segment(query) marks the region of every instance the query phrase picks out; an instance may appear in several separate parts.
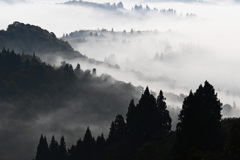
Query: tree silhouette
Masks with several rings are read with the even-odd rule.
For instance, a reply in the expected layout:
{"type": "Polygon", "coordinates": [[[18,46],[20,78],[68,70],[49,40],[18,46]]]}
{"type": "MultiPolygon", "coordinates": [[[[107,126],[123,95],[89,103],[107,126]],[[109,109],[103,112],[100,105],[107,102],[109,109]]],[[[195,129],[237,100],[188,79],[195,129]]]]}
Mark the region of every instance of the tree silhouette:
{"type": "Polygon", "coordinates": [[[149,88],[147,87],[141,97],[137,106],[134,105],[134,101],[132,99],[129,105],[127,116],[127,122],[128,130],[130,138],[136,142],[152,140],[156,139],[156,137],[160,137],[164,138],[163,133],[165,134],[169,132],[171,128],[171,119],[169,115],[169,111],[167,109],[167,105],[166,105],[162,90],[160,92],[156,102],[155,97],[149,92],[149,88]]]}
{"type": "Polygon", "coordinates": [[[165,100],[167,99],[163,96],[163,93],[161,89],[160,92],[157,98],[157,111],[158,111],[157,113],[158,115],[159,129],[161,133],[166,133],[170,132],[171,128],[171,124],[172,120],[169,114],[169,110],[168,112],[167,107],[165,100]]]}
{"type": "Polygon", "coordinates": [[[58,160],[59,156],[58,158],[59,152],[59,145],[57,141],[56,142],[55,138],[53,134],[49,147],[49,159],[52,160],[58,160]]]}
{"type": "Polygon", "coordinates": [[[136,122],[137,118],[136,114],[137,110],[136,112],[136,107],[134,103],[134,102],[133,98],[130,102],[128,109],[128,111],[126,117],[128,133],[129,138],[133,140],[135,135],[136,135],[136,128],[135,130],[136,126],[135,124],[138,122],[136,122]]]}
{"type": "Polygon", "coordinates": [[[214,148],[218,148],[222,147],[223,139],[220,120],[221,120],[221,104],[219,99],[218,99],[213,86],[206,81],[203,88],[201,84],[194,94],[191,90],[189,96],[185,98],[179,117],[180,122],[177,124],[178,144],[183,149],[188,149],[192,147],[202,150],[210,150],[214,148]]]}
{"type": "Polygon", "coordinates": [[[95,139],[93,138],[90,130],[88,126],[85,134],[83,140],[82,158],[85,159],[89,159],[89,160],[93,159],[95,151],[95,139]]]}
{"type": "Polygon", "coordinates": [[[115,121],[114,120],[111,124],[109,135],[107,141],[110,143],[117,143],[122,141],[125,140],[125,139],[127,132],[126,124],[122,115],[117,115],[115,121]]]}
{"type": "Polygon", "coordinates": [[[47,141],[45,135],[43,138],[43,135],[41,135],[37,149],[36,158],[36,160],[48,160],[49,153],[47,141]]]}
{"type": "Polygon", "coordinates": [[[146,140],[150,140],[152,137],[156,132],[157,126],[155,125],[156,121],[156,108],[157,108],[156,104],[156,100],[153,95],[150,94],[148,87],[147,87],[144,93],[141,97],[136,107],[137,109],[136,118],[137,116],[137,122],[139,122],[135,124],[137,128],[136,129],[138,135],[136,136],[140,139],[144,141],[146,140]]]}
{"type": "Polygon", "coordinates": [[[88,126],[84,136],[83,143],[85,147],[89,147],[89,148],[93,146],[94,146],[95,142],[94,138],[93,138],[89,127],[88,126]]]}
{"type": "Polygon", "coordinates": [[[105,154],[104,151],[107,145],[106,146],[106,141],[103,135],[103,132],[101,135],[97,137],[96,142],[96,155],[97,159],[104,159],[105,154]]]}
{"type": "MultiPolygon", "coordinates": [[[[45,137],[41,136],[39,142],[36,155],[36,160],[94,160],[98,159],[103,160],[119,160],[123,159],[128,160],[143,160],[147,159],[154,160],[164,159],[179,160],[201,160],[205,159],[218,160],[239,160],[240,154],[240,141],[239,134],[240,118],[234,119],[230,118],[221,120],[221,104],[212,85],[206,81],[203,87],[201,84],[194,94],[192,90],[184,100],[181,111],[179,115],[179,121],[176,132],[171,131],[171,121],[163,93],[161,89],[156,100],[149,91],[148,86],[140,98],[139,103],[135,106],[133,98],[130,102],[127,113],[126,124],[122,115],[117,115],[115,119],[112,123],[107,141],[105,141],[103,134],[97,137],[96,142],[88,126],[83,140],[79,139],[76,145],[72,145],[67,153],[64,137],[62,135],[59,146],[53,135],[49,148],[45,137]],[[227,139],[223,138],[223,130],[227,139]],[[225,139],[225,144],[223,145],[225,139]]],[[[8,55],[10,53],[6,51],[8,55]]]]}
{"type": "Polygon", "coordinates": [[[83,148],[83,142],[80,138],[77,142],[76,146],[72,145],[70,149],[68,151],[69,156],[69,160],[76,160],[81,159],[82,154],[83,150],[82,152],[83,148]]]}
{"type": "Polygon", "coordinates": [[[96,144],[97,149],[100,150],[105,147],[105,143],[106,143],[103,133],[101,135],[97,137],[96,144]]]}
{"type": "Polygon", "coordinates": [[[79,73],[81,71],[81,67],[79,63],[78,63],[75,69],[75,72],[79,73]]]}
{"type": "Polygon", "coordinates": [[[60,142],[59,148],[59,152],[58,157],[59,155],[59,160],[67,160],[67,155],[66,144],[63,136],[62,135],[60,142]]]}

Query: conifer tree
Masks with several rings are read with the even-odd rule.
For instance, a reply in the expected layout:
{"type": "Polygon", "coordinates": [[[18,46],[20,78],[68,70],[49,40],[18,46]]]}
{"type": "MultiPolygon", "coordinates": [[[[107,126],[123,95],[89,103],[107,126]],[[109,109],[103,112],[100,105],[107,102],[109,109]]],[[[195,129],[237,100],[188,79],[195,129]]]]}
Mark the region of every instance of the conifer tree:
{"type": "Polygon", "coordinates": [[[84,159],[93,159],[95,151],[95,140],[92,135],[89,127],[88,126],[85,134],[83,140],[82,156],[80,156],[84,159]]]}
{"type": "Polygon", "coordinates": [[[106,146],[106,141],[103,135],[103,132],[101,135],[97,137],[96,142],[96,151],[97,159],[104,159],[106,153],[104,152],[107,145],[106,146]]]}
{"type": "Polygon", "coordinates": [[[169,115],[169,111],[167,110],[167,106],[165,102],[165,98],[162,91],[161,90],[156,101],[155,97],[149,92],[149,88],[147,87],[141,97],[137,106],[134,105],[134,101],[132,100],[129,105],[127,116],[127,122],[128,132],[131,139],[137,142],[156,139],[157,137],[161,137],[164,138],[163,136],[170,131],[171,127],[171,119],[169,115]],[[161,135],[156,135],[159,134],[161,135]]]}
{"type": "Polygon", "coordinates": [[[221,104],[219,99],[218,99],[213,86],[206,81],[204,87],[201,84],[195,93],[190,92],[189,96],[185,98],[179,117],[180,122],[177,124],[178,144],[180,148],[184,149],[188,149],[192,147],[202,150],[209,150],[217,147],[217,148],[221,147],[222,143],[223,143],[223,139],[220,120],[221,120],[221,104]]]}
{"type": "Polygon", "coordinates": [[[62,136],[60,141],[59,150],[59,160],[67,160],[67,155],[66,144],[63,136],[62,136]]]}
{"type": "Polygon", "coordinates": [[[136,137],[140,140],[142,141],[149,140],[151,139],[153,134],[155,134],[157,129],[156,122],[156,113],[157,109],[156,104],[156,100],[153,95],[150,94],[148,87],[147,87],[139,102],[136,107],[137,108],[136,111],[136,127],[135,129],[137,133],[136,137]]]}
{"type": "Polygon", "coordinates": [[[114,120],[111,124],[111,126],[108,138],[108,142],[111,143],[117,143],[123,141],[125,139],[127,132],[126,124],[122,115],[117,115],[115,121],[114,120]]]}
{"type": "Polygon", "coordinates": [[[134,103],[134,102],[133,98],[130,102],[128,109],[128,111],[126,117],[127,125],[127,129],[128,135],[130,139],[133,139],[136,134],[137,133],[133,133],[137,130],[135,129],[136,125],[135,126],[137,118],[136,115],[136,107],[134,103]]]}
{"type": "Polygon", "coordinates": [[[97,137],[96,144],[98,149],[100,149],[104,148],[106,142],[104,137],[103,132],[101,135],[97,137]]]}
{"type": "Polygon", "coordinates": [[[46,138],[47,137],[43,137],[43,135],[41,135],[37,149],[36,160],[48,160],[48,155],[49,149],[48,151],[48,146],[46,138]]]}
{"type": "Polygon", "coordinates": [[[161,133],[168,133],[171,129],[171,122],[172,122],[171,118],[169,114],[169,110],[168,112],[167,107],[165,100],[167,99],[163,96],[163,93],[161,89],[160,92],[157,98],[157,111],[158,111],[157,113],[158,115],[159,129],[161,133]]]}
{"type": "Polygon", "coordinates": [[[81,68],[79,63],[78,63],[75,69],[75,72],[80,72],[81,68]]]}
{"type": "Polygon", "coordinates": [[[137,142],[156,139],[154,138],[158,137],[162,137],[164,132],[164,134],[169,132],[171,128],[171,119],[168,112],[166,103],[165,102],[165,98],[162,91],[160,91],[157,101],[155,98],[149,91],[149,90],[148,86],[142,95],[137,106],[134,105],[134,101],[132,100],[129,105],[127,116],[127,123],[128,131],[130,138],[131,139],[137,142]],[[157,135],[157,134],[161,134],[162,135],[157,135]]]}
{"type": "Polygon", "coordinates": [[[58,160],[59,146],[58,142],[56,141],[54,136],[53,134],[49,147],[49,159],[52,160],[58,160]]]}
{"type": "Polygon", "coordinates": [[[127,116],[126,120],[128,124],[131,124],[133,120],[134,115],[136,107],[135,106],[133,98],[130,102],[128,109],[127,115],[125,116],[127,116]]]}
{"type": "Polygon", "coordinates": [[[94,138],[93,138],[89,127],[88,126],[86,132],[84,136],[83,143],[85,147],[89,147],[94,146],[95,142],[94,138]]]}

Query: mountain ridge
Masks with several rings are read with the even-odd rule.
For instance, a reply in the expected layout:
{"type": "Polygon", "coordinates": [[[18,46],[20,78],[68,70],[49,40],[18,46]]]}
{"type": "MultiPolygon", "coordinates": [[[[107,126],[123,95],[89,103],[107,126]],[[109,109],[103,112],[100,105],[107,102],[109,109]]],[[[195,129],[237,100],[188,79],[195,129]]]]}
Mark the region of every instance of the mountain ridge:
{"type": "Polygon", "coordinates": [[[41,58],[44,61],[51,64],[55,64],[59,57],[64,60],[72,60],[77,59],[91,64],[100,65],[104,65],[112,68],[119,69],[119,66],[114,66],[88,57],[73,49],[73,48],[68,42],[56,37],[54,33],[35,25],[21,23],[21,22],[16,21],[12,24],[8,25],[7,30],[0,30],[0,48],[3,48],[13,50],[16,52],[30,55],[35,54],[41,58]]]}

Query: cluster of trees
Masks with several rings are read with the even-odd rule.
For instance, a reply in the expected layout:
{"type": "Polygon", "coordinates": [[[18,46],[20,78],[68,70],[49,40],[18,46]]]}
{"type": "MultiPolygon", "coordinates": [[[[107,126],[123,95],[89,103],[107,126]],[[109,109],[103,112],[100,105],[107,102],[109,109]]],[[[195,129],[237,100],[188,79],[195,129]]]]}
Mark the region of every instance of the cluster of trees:
{"type": "MultiPolygon", "coordinates": [[[[198,160],[206,159],[211,160],[236,160],[240,159],[240,119],[222,119],[221,110],[222,105],[219,100],[212,85],[206,81],[203,87],[201,84],[195,93],[191,91],[184,101],[179,117],[179,121],[176,131],[171,131],[171,120],[162,90],[156,98],[150,93],[147,87],[136,106],[133,100],[131,100],[127,111],[126,118],[119,114],[112,123],[108,137],[105,139],[103,135],[98,136],[97,139],[93,137],[89,128],[87,128],[84,138],[78,140],[77,144],[67,149],[64,138],[62,137],[59,145],[54,136],[48,146],[46,137],[41,136],[37,151],[36,160],[53,160],[57,159],[68,160],[86,159],[91,160],[97,159],[110,160],[124,159],[129,160],[159,159],[198,160]]],[[[37,56],[21,55],[9,50],[3,49],[0,53],[0,99],[4,106],[12,106],[10,107],[1,108],[1,117],[9,118],[8,116],[27,121],[42,112],[46,112],[64,107],[66,100],[77,99],[84,100],[90,97],[105,96],[100,98],[101,100],[114,102],[116,107],[111,109],[119,112],[125,99],[133,96],[137,91],[132,85],[121,82],[116,82],[108,84],[109,77],[95,77],[96,69],[93,76],[90,71],[83,71],[78,64],[74,70],[71,64],[63,63],[60,68],[53,67],[42,62],[37,56]],[[93,88],[98,84],[98,90],[93,88]]],[[[100,105],[100,101],[94,101],[92,105],[100,105]]]]}
{"type": "Polygon", "coordinates": [[[37,26],[22,23],[18,22],[14,22],[14,23],[9,25],[6,31],[2,30],[0,32],[0,48],[14,48],[15,51],[20,52],[31,53],[36,52],[37,55],[43,57],[47,55],[50,56],[60,56],[66,59],[79,58],[86,58],[80,53],[74,50],[70,44],[69,43],[57,38],[53,32],[50,32],[41,28],[37,26]]]}
{"type": "Polygon", "coordinates": [[[138,98],[141,94],[143,88],[134,86],[130,83],[126,83],[113,79],[111,76],[104,74],[96,76],[98,70],[82,70],[80,64],[73,66],[66,62],[61,64],[61,66],[52,66],[41,61],[38,56],[34,55],[18,54],[14,51],[4,49],[0,51],[0,123],[1,129],[0,140],[1,138],[0,148],[5,148],[1,152],[0,159],[13,159],[17,157],[30,159],[34,156],[28,154],[32,149],[35,143],[34,137],[38,137],[37,133],[42,132],[46,129],[53,133],[55,129],[63,131],[65,138],[72,134],[73,131],[78,128],[77,124],[71,124],[72,121],[81,123],[86,122],[90,125],[94,124],[100,126],[107,121],[111,121],[117,113],[125,114],[127,109],[120,106],[127,106],[129,101],[129,97],[138,98]],[[10,155],[8,146],[14,146],[10,149],[15,153],[10,155]],[[53,123],[57,114],[58,120],[53,123]],[[69,117],[66,122],[64,116],[69,117]],[[22,138],[31,135],[29,138],[22,138]],[[72,127],[68,127],[69,123],[72,127]],[[18,147],[24,145],[26,147],[18,147]],[[90,119],[87,117],[93,117],[90,119]],[[22,139],[25,139],[23,143],[22,139]],[[18,145],[13,145],[17,143],[18,145]]]}
{"type": "Polygon", "coordinates": [[[98,3],[85,1],[79,0],[81,1],[72,0],[74,1],[68,1],[63,4],[74,5],[80,5],[90,7],[109,10],[115,10],[113,11],[120,9],[124,9],[123,4],[122,2],[118,2],[116,5],[115,1],[113,4],[107,3],[98,3]]]}
{"type": "MultiPolygon", "coordinates": [[[[161,90],[157,98],[157,99],[150,93],[147,87],[139,102],[136,106],[133,100],[130,102],[128,110],[126,122],[122,115],[117,115],[115,120],[111,124],[110,131],[106,141],[102,133],[96,140],[95,140],[91,133],[90,129],[88,127],[83,140],[78,140],[77,145],[73,145],[68,151],[67,158],[71,160],[84,159],[89,159],[87,160],[96,159],[118,159],[122,158],[121,154],[125,154],[124,159],[132,159],[134,155],[129,151],[133,150],[129,146],[136,146],[136,148],[149,141],[155,141],[163,143],[166,143],[165,140],[171,129],[171,118],[170,118],[162,91],[161,90]],[[113,154],[108,154],[109,151],[113,154]]],[[[46,137],[41,136],[37,151],[36,160],[43,160],[41,155],[47,155],[46,150],[50,151],[51,146],[47,147],[46,137]],[[41,148],[44,146],[44,149],[41,148]]],[[[54,138],[53,136],[51,144],[54,138]]],[[[58,157],[56,154],[56,159],[58,157]]]]}
{"type": "MultiPolygon", "coordinates": [[[[57,38],[54,33],[41,28],[42,27],[22,23],[18,22],[14,22],[13,24],[8,25],[7,30],[0,30],[0,48],[7,48],[14,49],[17,53],[22,52],[26,54],[30,55],[35,52],[37,56],[46,62],[53,64],[57,63],[56,59],[60,57],[67,60],[70,60],[78,58],[82,61],[89,62],[87,63],[98,65],[104,65],[108,67],[119,68],[119,67],[106,64],[100,61],[94,60],[96,59],[89,58],[79,52],[74,50],[72,46],[67,41],[57,38]]],[[[67,40],[69,39],[64,39],[67,40]]]]}
{"type": "MultiPolygon", "coordinates": [[[[33,102],[37,106],[48,101],[53,101],[55,98],[63,96],[61,92],[56,92],[61,89],[62,91],[69,92],[69,89],[71,89],[71,84],[75,82],[77,78],[71,65],[67,64],[59,68],[55,68],[43,62],[34,54],[32,56],[21,54],[23,55],[17,54],[13,51],[3,49],[0,55],[0,76],[1,74],[0,80],[1,84],[0,91],[1,100],[5,102],[9,102],[13,99],[12,103],[17,106],[18,100],[24,99],[22,101],[22,103],[25,98],[30,100],[25,104],[33,102]],[[48,97],[52,97],[51,99],[48,97]]],[[[73,95],[69,95],[70,97],[73,95]]]]}
{"type": "Polygon", "coordinates": [[[124,104],[127,105],[128,101],[128,97],[138,97],[142,89],[141,87],[134,87],[131,83],[127,84],[119,81],[114,80],[111,76],[107,75],[96,76],[96,69],[83,71],[79,63],[75,68],[70,64],[63,62],[60,67],[54,67],[43,62],[34,54],[33,55],[17,54],[13,51],[9,51],[8,49],[3,49],[0,53],[0,104],[7,106],[15,106],[13,107],[0,107],[2,113],[2,117],[8,117],[8,111],[15,115],[11,117],[25,118],[21,116],[24,114],[29,113],[28,118],[32,118],[41,113],[49,113],[61,108],[67,107],[68,102],[75,101],[74,105],[79,106],[86,101],[88,113],[93,113],[92,109],[101,108],[107,104],[110,108],[101,110],[100,114],[104,114],[106,118],[112,119],[112,113],[116,114],[125,112],[125,110],[120,107],[124,104]],[[102,97],[93,101],[89,101],[90,97],[96,97],[98,96],[102,97]],[[120,97],[121,92],[126,92],[126,94],[120,97]],[[111,101],[106,101],[110,98],[111,96],[111,101]],[[117,102],[117,105],[112,105],[117,102]],[[6,110],[6,112],[2,110],[6,110]]]}
{"type": "Polygon", "coordinates": [[[39,144],[37,150],[36,159],[43,160],[65,160],[67,157],[66,143],[65,142],[63,135],[60,140],[60,144],[56,141],[54,136],[53,136],[49,145],[49,147],[47,141],[47,140],[45,136],[41,135],[39,142],[39,144]]]}
{"type": "MultiPolygon", "coordinates": [[[[201,84],[194,94],[191,90],[183,103],[182,109],[179,115],[179,122],[176,131],[171,131],[171,118],[165,102],[165,98],[162,91],[160,91],[156,99],[149,91],[148,86],[142,95],[137,105],[135,105],[133,100],[130,102],[126,116],[126,121],[122,115],[117,115],[115,119],[111,124],[110,131],[107,139],[105,140],[102,134],[95,141],[88,126],[83,140],[79,139],[76,145],[72,145],[66,154],[65,149],[64,150],[65,160],[76,160],[80,159],[93,160],[97,159],[106,160],[119,160],[117,159],[136,160],[176,160],[174,159],[183,160],[236,160],[240,158],[240,140],[239,135],[240,131],[239,127],[240,123],[239,119],[226,119],[221,121],[221,107],[222,105],[215,92],[213,86],[206,81],[203,87],[201,84]]],[[[41,160],[38,155],[42,153],[38,149],[37,153],[36,160],[41,160]]],[[[43,146],[42,137],[41,135],[39,146],[43,146]]]]}

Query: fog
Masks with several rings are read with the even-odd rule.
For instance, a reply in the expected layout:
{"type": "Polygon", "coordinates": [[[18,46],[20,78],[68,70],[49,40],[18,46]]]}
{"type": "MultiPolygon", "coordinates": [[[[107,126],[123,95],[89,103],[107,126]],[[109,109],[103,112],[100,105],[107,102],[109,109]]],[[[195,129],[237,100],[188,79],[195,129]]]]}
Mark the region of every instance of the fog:
{"type": "MultiPolygon", "coordinates": [[[[106,72],[118,79],[138,85],[149,86],[156,91],[160,89],[178,94],[182,93],[187,94],[191,89],[195,90],[198,86],[206,80],[213,84],[217,91],[222,102],[232,104],[234,101],[238,107],[240,91],[238,82],[239,80],[238,70],[239,66],[238,62],[239,56],[238,52],[240,48],[238,44],[239,40],[239,29],[240,24],[235,18],[240,17],[239,6],[228,3],[214,4],[196,3],[192,4],[178,3],[160,3],[158,4],[152,3],[148,6],[157,6],[157,8],[172,8],[176,10],[176,16],[164,16],[156,14],[144,15],[139,20],[136,15],[128,17],[119,17],[115,15],[115,19],[108,18],[104,20],[105,26],[98,29],[104,28],[109,30],[120,31],[115,37],[104,34],[105,38],[86,38],[86,42],[79,43],[70,41],[74,48],[92,58],[103,61],[108,57],[114,57],[116,63],[121,67],[122,71],[118,72],[106,70],[99,70],[100,74],[106,72]],[[162,61],[152,61],[156,53],[165,55],[162,61]],[[137,72],[143,74],[142,78],[137,77],[132,73],[132,69],[137,72]],[[141,30],[141,33],[134,36],[129,33],[132,28],[136,32],[141,30]],[[194,13],[198,17],[190,18],[185,16],[188,13],[194,13]],[[120,35],[124,28],[128,33],[125,35],[120,35]],[[127,19],[130,23],[123,23],[127,19]],[[111,27],[107,26],[111,23],[111,27]]],[[[91,31],[96,32],[100,35],[101,31],[91,31]]],[[[79,29],[86,29],[80,27],[79,29]]]]}
{"type": "MultiPolygon", "coordinates": [[[[138,13],[130,10],[134,5],[141,3],[133,1],[123,1],[124,6],[127,10],[122,14],[91,8],[57,4],[64,1],[52,0],[48,1],[44,0],[30,1],[32,0],[6,0],[0,2],[0,29],[6,29],[8,25],[16,21],[37,25],[54,33],[59,37],[72,32],[80,30],[90,30],[94,33],[96,32],[100,35],[102,29],[106,29],[110,32],[113,27],[115,36],[110,33],[106,33],[102,32],[105,38],[95,37],[86,37],[84,42],[74,41],[78,38],[69,38],[68,40],[76,50],[90,58],[118,65],[120,69],[107,68],[103,66],[98,66],[82,62],[81,66],[84,70],[87,69],[97,68],[98,75],[105,73],[111,75],[116,79],[135,85],[148,86],[157,94],[161,88],[166,97],[174,124],[176,124],[177,114],[184,98],[192,88],[194,92],[200,84],[207,80],[214,86],[222,103],[229,104],[223,111],[224,117],[233,116],[239,116],[240,94],[239,76],[240,43],[240,5],[232,1],[212,1],[207,3],[153,2],[142,1],[143,8],[147,5],[151,8],[176,10],[176,15],[165,15],[157,13],[138,13]],[[197,16],[191,17],[185,16],[192,13],[197,16]],[[132,28],[133,34],[129,33],[132,28]],[[124,29],[127,33],[123,34],[124,29]]],[[[102,132],[107,133],[113,114],[105,120],[102,112],[95,113],[94,107],[89,111],[90,115],[86,117],[82,109],[77,112],[73,101],[68,104],[69,108],[63,108],[54,113],[52,112],[38,116],[34,121],[34,125],[26,120],[24,122],[14,118],[8,121],[3,116],[0,135],[2,144],[14,144],[15,138],[10,143],[6,141],[6,135],[13,138],[16,131],[21,131],[20,136],[18,136],[16,142],[23,143],[21,139],[29,138],[29,146],[35,151],[38,139],[41,135],[40,131],[48,137],[48,142],[52,134],[56,135],[58,140],[61,134],[66,135],[67,146],[69,146],[79,138],[83,136],[85,130],[88,124],[96,135],[102,132]],[[29,137],[28,133],[34,135],[39,135],[38,137],[29,137]],[[2,127],[3,126],[11,126],[7,129],[2,127]],[[63,122],[60,126],[58,122],[63,122]]],[[[30,148],[27,147],[17,147],[19,156],[30,148]]],[[[6,153],[11,146],[1,147],[6,153]]],[[[75,66],[79,61],[75,60],[70,62],[75,66]]],[[[120,112],[126,111],[126,104],[120,112]]],[[[59,59],[57,66],[64,59],[59,59]]],[[[83,106],[87,104],[80,104],[78,106],[83,106]]],[[[0,104],[3,106],[9,106],[5,104],[0,104]]],[[[10,157],[13,159],[18,157],[10,157]]],[[[3,158],[8,158],[9,155],[3,158]]],[[[35,152],[30,155],[31,157],[35,152]]]]}

